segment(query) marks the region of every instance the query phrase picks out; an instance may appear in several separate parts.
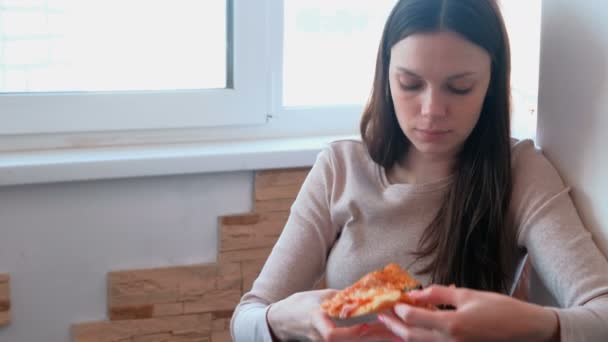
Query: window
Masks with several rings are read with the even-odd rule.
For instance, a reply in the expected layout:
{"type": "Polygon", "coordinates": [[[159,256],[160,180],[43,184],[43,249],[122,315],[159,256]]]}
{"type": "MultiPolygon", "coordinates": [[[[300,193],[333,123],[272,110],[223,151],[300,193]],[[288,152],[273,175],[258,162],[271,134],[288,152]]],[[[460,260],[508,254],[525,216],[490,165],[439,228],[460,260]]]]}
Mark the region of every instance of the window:
{"type": "MultiPolygon", "coordinates": [[[[377,48],[384,22],[396,0],[172,0],[1,0],[0,6],[0,116],[4,119],[0,129],[0,138],[11,136],[79,134],[88,135],[92,132],[126,132],[134,137],[147,130],[179,132],[172,136],[181,137],[180,129],[202,129],[194,139],[217,139],[219,132],[227,133],[230,137],[304,135],[318,129],[317,134],[348,131],[354,133],[362,107],[370,92],[377,48]]],[[[525,1],[501,1],[511,39],[513,56],[513,132],[516,137],[533,137],[535,133],[540,29],[540,0],[525,1]]],[[[155,134],[140,134],[146,138],[155,134]]]]}
{"type": "MultiPolygon", "coordinates": [[[[281,88],[274,91],[281,91],[282,96],[275,97],[283,99],[278,111],[289,112],[303,111],[314,112],[314,108],[327,112],[330,105],[334,111],[343,110],[359,113],[371,89],[377,48],[384,22],[396,0],[369,1],[365,0],[338,0],[334,1],[312,0],[284,0],[284,39],[282,69],[281,88]]],[[[540,38],[541,0],[524,1],[500,1],[511,43],[512,61],[512,135],[518,138],[536,138],[536,116],[540,38]]]]}
{"type": "Polygon", "coordinates": [[[0,127],[0,134],[17,134],[172,128],[264,123],[267,115],[268,87],[259,84],[267,75],[266,69],[260,66],[266,58],[267,1],[217,0],[93,0],[89,1],[63,0],[5,0],[0,2],[0,105],[5,119],[0,127]],[[234,50],[247,52],[233,54],[234,50]]]}

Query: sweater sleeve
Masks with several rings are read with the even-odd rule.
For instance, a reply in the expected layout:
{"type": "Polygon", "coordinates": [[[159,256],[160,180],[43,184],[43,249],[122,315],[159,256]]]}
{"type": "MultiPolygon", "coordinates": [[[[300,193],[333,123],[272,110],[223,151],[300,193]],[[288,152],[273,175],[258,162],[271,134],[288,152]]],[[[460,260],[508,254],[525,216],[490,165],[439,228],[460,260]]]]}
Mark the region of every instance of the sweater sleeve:
{"type": "Polygon", "coordinates": [[[298,292],[311,290],[324,273],[327,256],[340,230],[332,224],[330,209],[331,198],[334,187],[334,170],[332,164],[331,150],[327,149],[320,153],[291,208],[290,214],[282,233],[274,247],[258,277],[253,284],[251,291],[245,294],[236,308],[231,323],[231,333],[234,341],[273,341],[265,317],[269,305],[298,292]]]}
{"type": "Polygon", "coordinates": [[[590,232],[586,230],[569,195],[569,189],[563,183],[557,172],[546,158],[531,146],[524,147],[514,163],[514,190],[513,203],[516,208],[516,223],[519,227],[518,243],[528,251],[533,266],[545,285],[557,300],[561,308],[554,310],[559,316],[561,340],[569,342],[600,341],[608,341],[608,262],[593,241],[590,232]]]}

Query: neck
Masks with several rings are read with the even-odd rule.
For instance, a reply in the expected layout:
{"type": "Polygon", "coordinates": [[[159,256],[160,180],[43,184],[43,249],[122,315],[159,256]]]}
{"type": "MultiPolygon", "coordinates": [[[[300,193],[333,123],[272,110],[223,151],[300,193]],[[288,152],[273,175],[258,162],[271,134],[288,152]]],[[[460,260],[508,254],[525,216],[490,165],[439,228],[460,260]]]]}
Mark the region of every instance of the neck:
{"type": "Polygon", "coordinates": [[[404,158],[389,171],[389,180],[394,183],[422,184],[439,180],[447,177],[452,174],[453,167],[456,160],[456,155],[452,154],[429,154],[421,153],[412,146],[404,158]]]}

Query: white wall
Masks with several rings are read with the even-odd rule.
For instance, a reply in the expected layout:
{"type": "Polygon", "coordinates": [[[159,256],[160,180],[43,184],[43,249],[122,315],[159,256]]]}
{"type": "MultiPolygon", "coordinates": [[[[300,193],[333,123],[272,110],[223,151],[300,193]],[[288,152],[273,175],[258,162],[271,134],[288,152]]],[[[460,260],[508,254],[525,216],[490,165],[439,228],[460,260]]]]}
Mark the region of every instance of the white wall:
{"type": "MultiPolygon", "coordinates": [[[[543,0],[538,125],[538,142],[545,154],[559,170],[566,183],[572,187],[572,196],[587,228],[593,233],[596,243],[608,257],[608,35],[608,2],[597,0],[543,0]]],[[[551,301],[546,294],[535,293],[541,302],[551,301]]]]}
{"type": "Polygon", "coordinates": [[[559,170],[566,182],[573,187],[573,196],[580,213],[589,229],[594,233],[601,248],[608,256],[608,36],[608,2],[593,0],[544,0],[543,33],[541,52],[538,136],[539,144],[559,170]]]}
{"type": "Polygon", "coordinates": [[[0,273],[11,273],[12,325],[0,329],[0,342],[69,342],[69,327],[74,322],[106,319],[106,272],[115,270],[153,267],[215,261],[217,250],[217,218],[222,215],[250,211],[251,205],[253,176],[251,172],[163,177],[11,187],[0,188],[0,273]]]}

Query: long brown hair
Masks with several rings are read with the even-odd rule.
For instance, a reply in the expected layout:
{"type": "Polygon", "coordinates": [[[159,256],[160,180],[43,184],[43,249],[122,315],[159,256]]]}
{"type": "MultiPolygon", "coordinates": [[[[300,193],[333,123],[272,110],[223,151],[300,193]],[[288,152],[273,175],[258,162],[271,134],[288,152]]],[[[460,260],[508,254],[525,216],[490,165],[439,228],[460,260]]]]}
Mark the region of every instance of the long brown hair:
{"type": "Polygon", "coordinates": [[[385,168],[390,169],[404,156],[411,144],[398,124],[392,100],[388,74],[391,48],[398,42],[410,35],[423,32],[451,31],[456,33],[485,50],[491,58],[491,79],[477,124],[465,142],[453,170],[455,178],[446,194],[434,219],[425,231],[415,254],[419,260],[426,258],[430,259],[420,273],[430,274],[433,283],[448,284],[478,289],[502,292],[508,291],[516,258],[515,233],[508,221],[508,210],[511,198],[510,101],[510,57],[509,44],[503,19],[495,0],[401,0],[394,7],[385,26],[378,52],[372,93],[364,111],[360,127],[362,138],[373,160],[385,168]]]}

